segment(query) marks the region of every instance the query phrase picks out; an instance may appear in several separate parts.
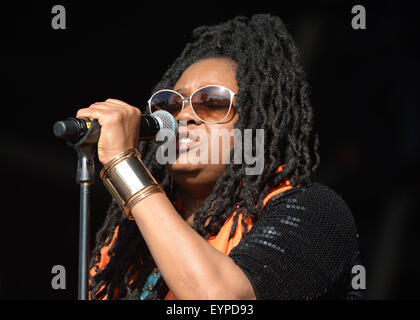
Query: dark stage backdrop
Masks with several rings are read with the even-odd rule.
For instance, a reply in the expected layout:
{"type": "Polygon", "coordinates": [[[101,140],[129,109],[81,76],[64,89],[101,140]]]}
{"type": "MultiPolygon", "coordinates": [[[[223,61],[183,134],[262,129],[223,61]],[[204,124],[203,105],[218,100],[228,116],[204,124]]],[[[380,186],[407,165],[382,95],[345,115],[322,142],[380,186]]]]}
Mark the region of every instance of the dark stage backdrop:
{"type": "MultiPolygon", "coordinates": [[[[419,28],[417,12],[411,4],[398,1],[367,2],[363,1],[271,1],[264,5],[259,1],[183,3],[176,1],[166,3],[159,0],[134,4],[119,2],[112,4],[85,2],[46,1],[22,4],[18,10],[8,12],[15,19],[12,43],[4,47],[1,54],[5,76],[13,86],[4,93],[7,102],[2,105],[1,163],[2,189],[0,296],[5,299],[77,299],[79,186],[75,183],[76,155],[66,144],[54,137],[51,130],[54,122],[75,115],[77,109],[111,97],[123,100],[135,106],[144,107],[157,81],[182,50],[194,28],[203,24],[215,24],[242,14],[269,13],[280,15],[299,46],[308,77],[321,145],[321,166],[315,180],[331,187],[343,197],[353,211],[359,232],[363,262],[367,272],[367,286],[366,297],[371,299],[420,298],[417,288],[420,284],[419,223],[419,117],[418,96],[419,52],[417,42],[419,28]],[[51,25],[51,7],[60,3],[66,8],[67,30],[52,30],[51,25]],[[354,30],[351,26],[351,8],[359,3],[366,7],[366,30],[354,30]],[[51,286],[53,265],[64,265],[67,272],[66,290],[53,290],[51,286]]],[[[98,178],[92,193],[92,239],[103,220],[111,199],[98,178]]]]}

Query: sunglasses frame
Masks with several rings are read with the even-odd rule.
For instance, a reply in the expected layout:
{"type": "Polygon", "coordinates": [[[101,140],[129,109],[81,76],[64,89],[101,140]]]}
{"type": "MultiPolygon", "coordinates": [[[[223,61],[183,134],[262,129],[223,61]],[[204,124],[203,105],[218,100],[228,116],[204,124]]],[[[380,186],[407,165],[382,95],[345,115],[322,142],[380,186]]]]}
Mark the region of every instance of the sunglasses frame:
{"type": "Polygon", "coordinates": [[[232,107],[233,101],[233,97],[237,95],[231,90],[230,89],[220,85],[208,85],[201,87],[194,91],[190,96],[186,98],[183,96],[178,92],[174,90],[168,89],[163,89],[158,91],[154,93],[148,101],[150,115],[152,113],[152,109],[151,102],[154,96],[159,93],[162,92],[168,92],[168,91],[176,94],[181,97],[182,101],[182,108],[180,112],[185,109],[185,101],[189,100],[190,102],[191,108],[196,118],[200,120],[201,122],[205,123],[214,124],[223,122],[227,117],[230,113],[232,107]],[[223,119],[216,121],[207,121],[200,118],[196,113],[192,104],[192,99],[193,95],[202,89],[207,88],[209,87],[220,87],[227,90],[230,94],[230,104],[227,112],[223,119]]]}

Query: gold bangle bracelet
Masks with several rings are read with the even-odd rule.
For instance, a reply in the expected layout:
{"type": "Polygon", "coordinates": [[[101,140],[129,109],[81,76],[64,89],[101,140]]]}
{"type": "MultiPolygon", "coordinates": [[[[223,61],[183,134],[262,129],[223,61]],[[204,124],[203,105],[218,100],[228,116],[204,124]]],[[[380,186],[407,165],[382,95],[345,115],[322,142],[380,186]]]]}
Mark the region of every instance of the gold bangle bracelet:
{"type": "Polygon", "coordinates": [[[104,166],[100,173],[101,180],[103,177],[108,171],[113,169],[117,164],[127,159],[132,158],[137,156],[141,158],[141,155],[136,147],[135,147],[122,152],[116,156],[112,159],[106,164],[104,166]]]}
{"type": "Polygon", "coordinates": [[[154,184],[153,184],[139,191],[130,198],[127,202],[127,204],[125,208],[125,213],[128,219],[133,220],[134,220],[134,218],[131,213],[132,208],[139,202],[149,196],[156,193],[164,193],[164,191],[161,187],[160,185],[154,184]]]}
{"type": "Polygon", "coordinates": [[[104,185],[126,215],[128,219],[133,220],[131,213],[131,210],[134,205],[146,197],[157,192],[164,192],[163,190],[153,177],[142,161],[140,154],[137,148],[133,148],[121,153],[108,162],[101,171],[100,175],[104,185]]]}

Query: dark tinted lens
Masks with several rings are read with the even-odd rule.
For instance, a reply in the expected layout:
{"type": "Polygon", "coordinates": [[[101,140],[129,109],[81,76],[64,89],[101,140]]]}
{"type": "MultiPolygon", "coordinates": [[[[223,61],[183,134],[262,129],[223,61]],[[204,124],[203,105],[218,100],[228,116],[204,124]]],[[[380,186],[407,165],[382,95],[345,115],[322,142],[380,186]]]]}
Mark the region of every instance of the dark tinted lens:
{"type": "Polygon", "coordinates": [[[206,87],[199,90],[193,95],[192,99],[192,103],[194,110],[199,118],[206,121],[213,122],[219,121],[225,118],[228,112],[231,101],[231,95],[229,91],[225,88],[217,86],[213,86],[209,87],[206,87]]]}
{"type": "Polygon", "coordinates": [[[151,106],[151,112],[159,110],[164,110],[169,112],[175,117],[178,115],[182,108],[182,99],[180,95],[176,93],[169,91],[160,91],[153,96],[150,102],[151,106]]]}

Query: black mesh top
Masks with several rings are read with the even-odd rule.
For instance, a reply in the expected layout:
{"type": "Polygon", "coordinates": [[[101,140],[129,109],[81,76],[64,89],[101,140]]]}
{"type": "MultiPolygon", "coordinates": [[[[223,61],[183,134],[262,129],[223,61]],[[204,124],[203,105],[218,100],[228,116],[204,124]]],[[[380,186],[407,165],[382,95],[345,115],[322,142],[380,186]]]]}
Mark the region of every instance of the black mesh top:
{"type": "Polygon", "coordinates": [[[304,187],[294,188],[280,194],[270,199],[253,227],[232,250],[229,255],[244,272],[252,284],[257,299],[361,299],[361,293],[351,289],[352,267],[359,264],[358,236],[352,213],[343,199],[331,189],[318,183],[313,183],[304,187]]]}

